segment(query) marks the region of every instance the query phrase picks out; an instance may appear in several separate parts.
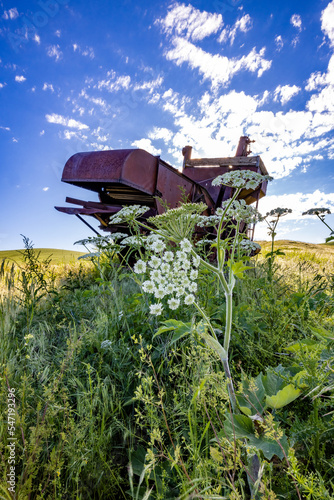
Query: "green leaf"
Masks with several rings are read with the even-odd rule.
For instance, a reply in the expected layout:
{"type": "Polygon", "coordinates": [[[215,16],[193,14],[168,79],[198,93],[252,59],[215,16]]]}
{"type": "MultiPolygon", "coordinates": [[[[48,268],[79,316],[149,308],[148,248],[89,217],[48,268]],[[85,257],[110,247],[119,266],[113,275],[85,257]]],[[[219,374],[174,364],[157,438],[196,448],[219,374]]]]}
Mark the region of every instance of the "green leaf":
{"type": "Polygon", "coordinates": [[[234,436],[238,439],[245,438],[251,438],[254,434],[254,425],[252,421],[248,416],[236,414],[226,414],[227,419],[224,424],[225,431],[230,439],[234,436]]]}
{"type": "Polygon", "coordinates": [[[228,356],[226,351],[219,342],[210,335],[208,334],[203,333],[202,336],[204,339],[207,345],[215,351],[219,356],[222,361],[223,361],[227,360],[228,356]]]}
{"type": "Polygon", "coordinates": [[[283,348],[287,351],[293,353],[299,352],[302,348],[309,348],[307,349],[313,350],[313,348],[318,347],[319,343],[311,339],[305,339],[293,344],[291,344],[287,347],[283,348]]]}
{"type": "Polygon", "coordinates": [[[265,404],[265,391],[262,379],[263,376],[261,372],[255,379],[247,379],[244,373],[242,376],[242,393],[236,395],[237,401],[241,411],[247,415],[251,416],[257,414],[262,415],[265,404]]]}
{"type": "Polygon", "coordinates": [[[174,319],[173,319],[165,321],[161,324],[165,326],[160,327],[155,334],[153,338],[163,333],[174,330],[177,332],[183,331],[182,332],[190,333],[191,331],[191,323],[185,323],[181,321],[178,321],[174,319]]]}
{"type": "Polygon", "coordinates": [[[266,396],[266,405],[274,409],[278,409],[285,406],[293,401],[298,398],[302,391],[294,386],[293,384],[289,384],[279,391],[278,391],[276,395],[270,396],[266,396]]]}
{"type": "Polygon", "coordinates": [[[235,435],[236,439],[248,439],[249,446],[253,446],[262,451],[266,459],[270,460],[275,454],[281,459],[285,458],[284,457],[283,449],[287,455],[288,449],[288,443],[285,434],[280,440],[280,445],[276,440],[268,438],[264,435],[257,437],[255,435],[255,428],[252,420],[248,417],[244,415],[228,414],[224,426],[225,433],[231,441],[235,435]]]}
{"type": "Polygon", "coordinates": [[[326,244],[327,243],[333,240],[334,240],[334,236],[331,236],[325,239],[326,244]]]}
{"type": "Polygon", "coordinates": [[[263,385],[267,396],[272,396],[277,394],[286,384],[283,377],[286,376],[284,368],[280,365],[272,370],[267,370],[267,374],[262,378],[263,385]]]}
{"type": "Polygon", "coordinates": [[[231,269],[234,276],[240,279],[244,279],[244,272],[249,269],[252,269],[252,266],[246,266],[242,261],[236,262],[231,265],[229,260],[228,263],[228,264],[231,269]]]}

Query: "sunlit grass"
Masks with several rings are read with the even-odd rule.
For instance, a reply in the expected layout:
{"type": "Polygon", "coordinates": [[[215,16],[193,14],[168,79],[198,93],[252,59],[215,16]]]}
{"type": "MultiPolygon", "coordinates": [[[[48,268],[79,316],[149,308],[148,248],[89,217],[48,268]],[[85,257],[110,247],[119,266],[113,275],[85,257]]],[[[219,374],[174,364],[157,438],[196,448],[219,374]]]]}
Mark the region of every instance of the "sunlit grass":
{"type": "MultiPolygon", "coordinates": [[[[51,256],[51,264],[61,264],[72,263],[76,261],[82,255],[84,255],[84,252],[73,251],[57,249],[45,248],[35,248],[36,253],[40,252],[40,260],[44,260],[50,256],[51,256]]],[[[24,250],[5,250],[0,252],[0,262],[4,259],[20,264],[23,261],[21,252],[24,250]]]]}
{"type": "MultiPolygon", "coordinates": [[[[326,272],[330,273],[334,272],[334,246],[330,244],[314,244],[288,240],[277,240],[275,243],[274,250],[280,249],[286,255],[276,257],[276,262],[284,268],[291,267],[289,268],[299,267],[302,262],[310,264],[310,272],[321,272],[323,268],[326,268],[326,272]]],[[[260,260],[266,256],[265,255],[271,251],[271,242],[265,241],[258,241],[262,248],[259,258],[260,260]]]]}

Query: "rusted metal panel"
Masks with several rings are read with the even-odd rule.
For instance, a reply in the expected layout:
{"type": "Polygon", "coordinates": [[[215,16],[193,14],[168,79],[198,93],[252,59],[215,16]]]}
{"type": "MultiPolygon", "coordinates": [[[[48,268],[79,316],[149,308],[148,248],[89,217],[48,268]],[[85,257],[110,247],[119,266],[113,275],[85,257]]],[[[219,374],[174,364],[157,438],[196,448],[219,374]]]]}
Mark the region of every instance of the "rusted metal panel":
{"type": "Polygon", "coordinates": [[[133,149],[131,150],[118,150],[78,153],[72,156],[65,165],[62,177],[62,181],[99,192],[102,186],[107,187],[108,185],[121,184],[126,185],[150,195],[154,195],[156,182],[158,159],[145,151],[140,149],[133,149]]]}
{"type": "MultiPolygon", "coordinates": [[[[178,206],[183,195],[182,189],[190,202],[193,191],[195,188],[195,182],[180,174],[174,169],[160,159],[159,165],[157,183],[156,188],[161,198],[167,201],[170,208],[174,208],[178,206]]],[[[164,211],[159,202],[158,211],[160,213],[164,212],[164,211]]]]}

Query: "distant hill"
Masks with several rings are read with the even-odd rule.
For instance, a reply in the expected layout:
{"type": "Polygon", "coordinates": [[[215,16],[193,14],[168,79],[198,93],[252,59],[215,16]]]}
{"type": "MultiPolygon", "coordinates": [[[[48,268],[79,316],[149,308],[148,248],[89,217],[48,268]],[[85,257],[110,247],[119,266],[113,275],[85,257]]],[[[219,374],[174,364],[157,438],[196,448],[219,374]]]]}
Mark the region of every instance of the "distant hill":
{"type": "MultiPolygon", "coordinates": [[[[325,266],[330,266],[330,268],[334,268],[334,245],[331,243],[316,244],[300,242],[291,240],[275,240],[274,251],[279,249],[285,253],[285,256],[279,257],[284,260],[291,260],[289,259],[300,261],[302,260],[316,263],[325,266]]],[[[267,241],[257,241],[261,246],[261,253],[260,255],[264,257],[267,253],[271,251],[271,242],[267,241]]]]}
{"type": "MultiPolygon", "coordinates": [[[[50,256],[51,256],[51,263],[55,265],[58,264],[64,264],[76,262],[79,256],[84,255],[84,252],[73,251],[57,249],[43,248],[35,248],[35,252],[40,252],[39,260],[44,260],[50,256]]],[[[6,250],[4,251],[0,251],[0,262],[4,259],[18,263],[22,262],[22,257],[21,252],[24,250],[6,250]]]]}

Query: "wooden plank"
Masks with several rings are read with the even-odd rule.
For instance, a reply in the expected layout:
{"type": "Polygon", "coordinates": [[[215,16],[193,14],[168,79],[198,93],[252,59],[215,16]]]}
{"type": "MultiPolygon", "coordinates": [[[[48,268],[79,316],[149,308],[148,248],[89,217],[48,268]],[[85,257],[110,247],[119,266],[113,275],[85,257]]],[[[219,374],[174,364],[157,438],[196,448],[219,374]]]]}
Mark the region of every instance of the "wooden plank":
{"type": "Polygon", "coordinates": [[[211,165],[222,166],[239,166],[237,167],[244,166],[258,166],[260,162],[260,156],[247,157],[243,156],[244,157],[235,157],[213,158],[209,158],[191,159],[186,161],[186,167],[207,166],[211,165]]]}
{"type": "Polygon", "coordinates": [[[86,208],[95,208],[99,210],[111,211],[114,212],[120,209],[120,207],[115,205],[109,205],[98,202],[87,201],[76,199],[77,198],[66,197],[66,202],[78,205],[80,205],[86,208]]]}

